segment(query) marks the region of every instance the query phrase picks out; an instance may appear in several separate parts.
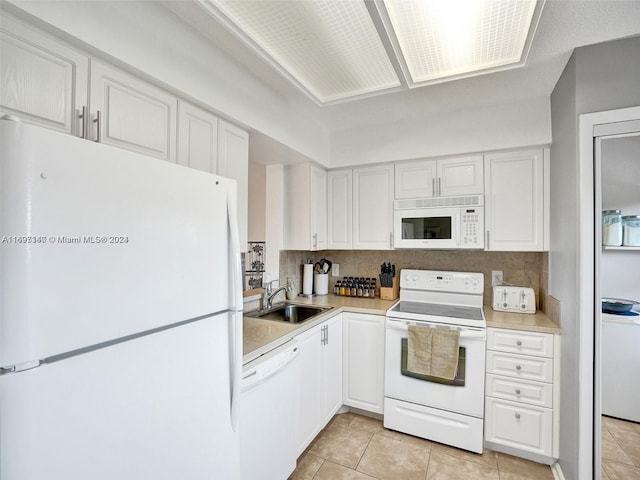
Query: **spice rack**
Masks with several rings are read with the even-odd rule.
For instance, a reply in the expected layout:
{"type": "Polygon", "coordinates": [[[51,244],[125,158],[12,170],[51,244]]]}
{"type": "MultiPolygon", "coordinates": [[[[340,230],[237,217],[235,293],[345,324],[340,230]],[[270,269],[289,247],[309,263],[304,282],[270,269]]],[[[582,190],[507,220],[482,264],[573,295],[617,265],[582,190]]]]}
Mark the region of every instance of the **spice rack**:
{"type": "Polygon", "coordinates": [[[336,281],[333,291],[335,295],[352,297],[367,298],[374,299],[376,296],[376,278],[356,277],[342,277],[344,279],[336,281]]]}

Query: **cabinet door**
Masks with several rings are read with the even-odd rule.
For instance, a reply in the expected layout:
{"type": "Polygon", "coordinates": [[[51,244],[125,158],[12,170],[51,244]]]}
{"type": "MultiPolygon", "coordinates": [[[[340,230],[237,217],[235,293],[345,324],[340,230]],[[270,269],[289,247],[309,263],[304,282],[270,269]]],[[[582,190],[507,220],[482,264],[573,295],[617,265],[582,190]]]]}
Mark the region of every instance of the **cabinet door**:
{"type": "Polygon", "coordinates": [[[371,167],[353,169],[353,249],[374,249],[387,250],[392,248],[394,172],[393,164],[371,167]]]}
{"type": "Polygon", "coordinates": [[[325,341],[323,347],[323,364],[321,382],[321,429],[325,426],[341,406],[343,402],[342,380],[343,366],[343,356],[342,315],[338,315],[324,323],[326,327],[325,334],[325,341]]]}
{"type": "Polygon", "coordinates": [[[482,194],[484,190],[483,180],[484,176],[482,155],[477,155],[473,156],[449,158],[445,159],[441,159],[437,161],[437,187],[439,196],[450,196],[476,194],[482,194]]]}
{"type": "Polygon", "coordinates": [[[164,91],[121,70],[93,59],[91,65],[91,109],[93,117],[92,128],[92,137],[100,142],[155,157],[172,162],[176,162],[177,116],[177,98],[164,91]]]}
{"type": "Polygon", "coordinates": [[[323,250],[327,248],[327,172],[315,166],[311,166],[310,171],[310,183],[311,187],[310,196],[310,223],[312,239],[312,250],[323,250]]]}
{"type": "Polygon", "coordinates": [[[395,165],[395,199],[405,198],[431,197],[436,195],[436,183],[437,171],[436,160],[418,160],[420,161],[403,162],[395,165]]]}
{"type": "Polygon", "coordinates": [[[375,413],[383,414],[384,388],[384,343],[385,337],[384,322],[385,316],[353,313],[343,313],[343,342],[344,346],[343,385],[344,404],[350,406],[375,413]]]}
{"type": "Polygon", "coordinates": [[[331,171],[328,174],[328,243],[327,247],[330,249],[352,249],[352,169],[331,171]]]}
{"type": "Polygon", "coordinates": [[[321,334],[324,324],[315,327],[295,337],[300,350],[298,359],[299,369],[301,375],[297,383],[298,390],[295,404],[290,405],[296,410],[296,429],[294,433],[296,439],[297,453],[298,457],[307,447],[320,430],[320,400],[321,386],[320,388],[322,356],[321,334]]]}
{"type": "Polygon", "coordinates": [[[218,118],[206,111],[184,101],[179,101],[178,132],[178,164],[215,174],[217,170],[217,160],[218,118]]]}
{"type": "Polygon", "coordinates": [[[542,149],[523,151],[491,154],[485,155],[485,220],[487,235],[487,250],[504,251],[541,251],[545,248],[544,241],[544,150],[542,149]]]}
{"type": "Polygon", "coordinates": [[[0,17],[0,116],[7,114],[16,115],[26,122],[80,137],[84,134],[82,114],[82,108],[87,106],[88,58],[65,44],[27,25],[20,20],[3,12],[0,17]]]}
{"type": "Polygon", "coordinates": [[[218,128],[218,165],[217,174],[237,181],[237,205],[241,251],[246,253],[247,247],[248,199],[248,133],[236,126],[219,119],[218,128]]]}
{"type": "Polygon", "coordinates": [[[547,408],[538,407],[487,397],[485,409],[485,440],[491,442],[546,456],[552,456],[552,411],[547,408]]]}

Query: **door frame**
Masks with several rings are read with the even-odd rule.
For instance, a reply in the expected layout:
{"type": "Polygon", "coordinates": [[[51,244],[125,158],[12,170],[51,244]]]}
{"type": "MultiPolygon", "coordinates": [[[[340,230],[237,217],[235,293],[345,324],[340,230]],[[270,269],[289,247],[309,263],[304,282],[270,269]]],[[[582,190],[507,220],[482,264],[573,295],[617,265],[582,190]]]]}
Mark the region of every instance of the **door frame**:
{"type": "Polygon", "coordinates": [[[601,405],[601,389],[600,313],[601,307],[599,299],[600,291],[599,275],[600,235],[596,227],[596,221],[600,216],[601,195],[599,155],[596,161],[596,137],[606,135],[606,125],[624,122],[640,121],[640,106],[579,115],[578,132],[578,203],[577,207],[578,223],[578,283],[577,316],[579,321],[578,336],[578,393],[579,397],[578,474],[579,478],[591,478],[600,479],[601,465],[601,427],[600,423],[601,405]]]}

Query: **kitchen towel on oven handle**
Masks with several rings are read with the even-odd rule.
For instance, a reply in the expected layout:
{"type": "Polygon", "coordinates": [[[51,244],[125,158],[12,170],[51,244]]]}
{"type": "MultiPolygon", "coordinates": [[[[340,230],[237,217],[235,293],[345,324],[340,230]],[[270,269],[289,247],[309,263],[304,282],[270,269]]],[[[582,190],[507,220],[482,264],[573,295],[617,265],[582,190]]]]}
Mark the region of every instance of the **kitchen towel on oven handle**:
{"type": "MultiPolygon", "coordinates": [[[[446,324],[430,324],[430,325],[444,328],[448,328],[458,330],[460,334],[460,338],[471,339],[486,339],[486,329],[482,328],[465,327],[463,328],[456,327],[446,324]]],[[[419,323],[392,319],[387,317],[386,322],[386,327],[396,330],[407,332],[410,325],[419,325],[419,323]]]]}
{"type": "Polygon", "coordinates": [[[407,368],[410,372],[452,380],[457,372],[460,331],[456,329],[433,328],[429,326],[408,325],[408,346],[407,368]]]}

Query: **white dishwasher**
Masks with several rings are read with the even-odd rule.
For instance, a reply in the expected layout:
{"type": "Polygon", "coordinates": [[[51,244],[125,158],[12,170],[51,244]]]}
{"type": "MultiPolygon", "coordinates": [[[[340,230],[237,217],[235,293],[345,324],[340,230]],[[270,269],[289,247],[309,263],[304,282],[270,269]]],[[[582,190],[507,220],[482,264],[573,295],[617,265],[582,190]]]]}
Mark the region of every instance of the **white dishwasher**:
{"type": "Polygon", "coordinates": [[[241,476],[242,480],[286,480],[296,467],[295,421],[297,396],[297,386],[300,376],[298,359],[299,347],[296,341],[292,340],[243,366],[240,406],[240,428],[241,476]]]}

